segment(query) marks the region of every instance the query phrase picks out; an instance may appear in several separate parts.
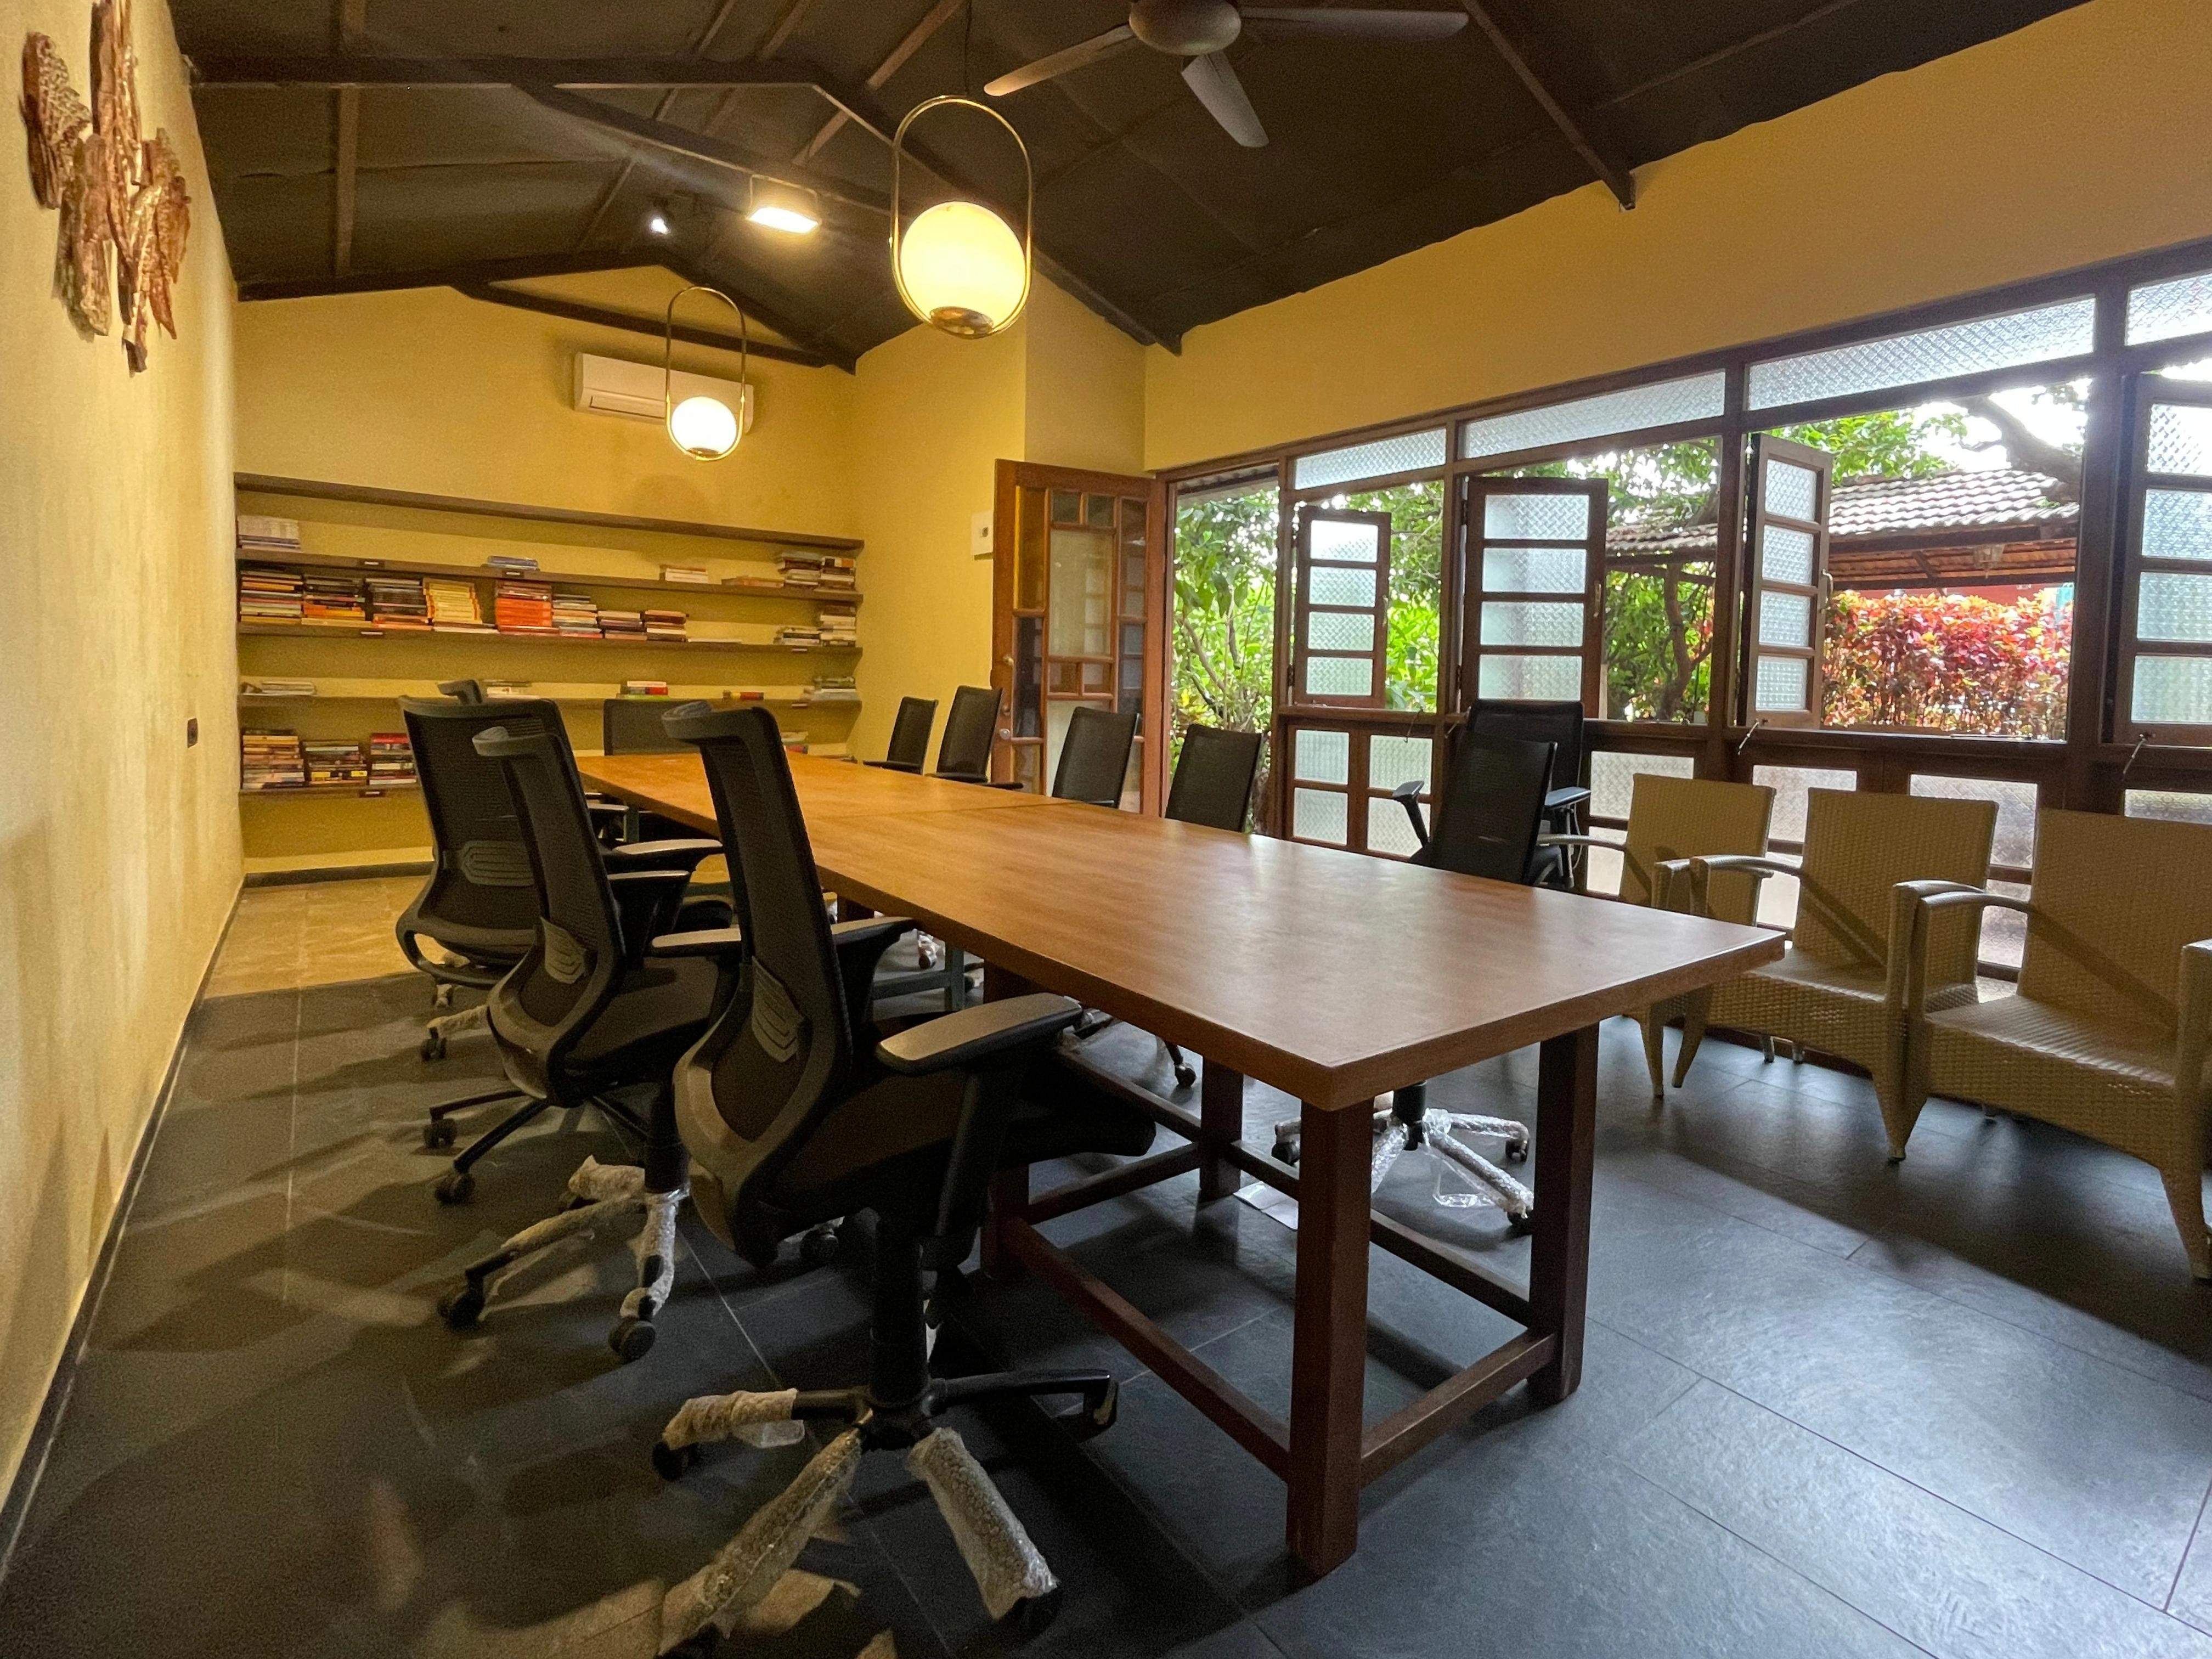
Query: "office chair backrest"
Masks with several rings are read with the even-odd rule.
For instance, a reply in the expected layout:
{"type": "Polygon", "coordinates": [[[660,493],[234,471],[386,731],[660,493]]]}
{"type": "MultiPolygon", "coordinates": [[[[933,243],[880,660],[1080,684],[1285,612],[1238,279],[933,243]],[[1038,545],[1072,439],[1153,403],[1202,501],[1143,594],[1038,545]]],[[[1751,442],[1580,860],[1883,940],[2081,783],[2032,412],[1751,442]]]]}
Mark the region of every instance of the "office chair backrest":
{"type": "Polygon", "coordinates": [[[441,924],[513,933],[506,948],[520,951],[535,929],[540,915],[527,850],[510,789],[499,762],[478,753],[472,742],[477,734],[501,725],[519,730],[546,724],[560,730],[558,706],[542,699],[509,700],[493,704],[403,697],[399,704],[411,746],[434,845],[434,872],[412,910],[423,932],[436,939],[441,924]]]}
{"type": "Polygon", "coordinates": [[[614,994],[625,959],[620,921],[574,762],[556,725],[495,725],[474,736],[476,751],[501,766],[528,853],[539,914],[538,944],[491,994],[492,1024],[502,1042],[503,1060],[512,1067],[519,1048],[527,1060],[544,1068],[580,1035],[614,994]]]}
{"type": "Polygon", "coordinates": [[[688,1146],[719,1183],[732,1212],[805,1143],[854,1066],[854,1041],[815,866],[778,727],[764,708],[710,711],[702,708],[682,711],[671,721],[672,732],[699,748],[714,795],[732,871],[738,925],[748,944],[745,990],[702,1040],[679,1070],[678,1095],[688,1146]]]}
{"type": "Polygon", "coordinates": [[[619,697],[605,700],[602,706],[602,751],[607,755],[681,752],[685,746],[669,735],[664,722],[672,705],[666,696],[654,697],[619,697]]]}
{"type": "Polygon", "coordinates": [[[1123,790],[1138,719],[1133,710],[1125,714],[1091,705],[1079,705],[1073,710],[1064,734],[1051,790],[1053,798],[1116,807],[1123,790]]]}
{"type": "Polygon", "coordinates": [[[1489,734],[1462,727],[1449,740],[1444,787],[1437,796],[1429,843],[1413,861],[1466,874],[1516,883],[1526,881],[1555,761],[1553,744],[1489,734]]]}
{"type": "Polygon", "coordinates": [[[1576,787],[1581,783],[1584,761],[1584,712],[1580,701],[1525,702],[1478,698],[1466,723],[1469,729],[1489,735],[1553,744],[1556,750],[1551,788],[1576,787]]]}
{"type": "Polygon", "coordinates": [[[1245,830],[1264,734],[1194,726],[1187,729],[1164,808],[1165,817],[1239,832],[1245,830]]]}
{"type": "Polygon", "coordinates": [[[906,696],[899,702],[884,758],[893,766],[918,770],[927,763],[928,742],[938,705],[934,700],[906,696]]]}
{"type": "Polygon", "coordinates": [[[981,780],[988,773],[1001,696],[997,688],[963,686],[957,689],[941,739],[936,769],[941,775],[981,780]]]}
{"type": "Polygon", "coordinates": [[[483,704],[486,699],[481,683],[472,678],[439,683],[436,689],[443,696],[467,704],[483,704]]]}

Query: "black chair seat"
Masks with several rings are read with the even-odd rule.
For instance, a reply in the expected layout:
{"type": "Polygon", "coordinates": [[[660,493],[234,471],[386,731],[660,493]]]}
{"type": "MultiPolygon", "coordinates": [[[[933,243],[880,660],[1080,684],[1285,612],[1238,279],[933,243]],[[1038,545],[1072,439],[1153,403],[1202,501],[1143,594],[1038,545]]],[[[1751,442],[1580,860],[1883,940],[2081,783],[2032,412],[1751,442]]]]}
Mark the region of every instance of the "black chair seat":
{"type": "Polygon", "coordinates": [[[621,988],[580,1037],[567,1057],[568,1066],[584,1073],[617,1073],[632,1075],[669,1069],[698,1036],[711,1015],[717,978],[716,963],[707,958],[651,959],[625,976],[621,988]],[[665,1050],[665,1060],[654,1055],[655,1046],[665,1050]]]}

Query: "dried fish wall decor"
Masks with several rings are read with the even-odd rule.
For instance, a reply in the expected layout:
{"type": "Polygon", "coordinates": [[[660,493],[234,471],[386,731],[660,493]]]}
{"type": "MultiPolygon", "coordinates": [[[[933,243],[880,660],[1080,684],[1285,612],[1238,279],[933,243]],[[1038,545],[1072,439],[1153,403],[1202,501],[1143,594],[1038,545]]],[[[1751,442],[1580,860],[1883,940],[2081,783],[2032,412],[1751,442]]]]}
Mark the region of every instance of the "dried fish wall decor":
{"type": "Polygon", "coordinates": [[[91,16],[91,105],[75,90],[58,49],[48,35],[29,33],[23,49],[21,109],[27,129],[32,185],[38,202],[60,214],[53,289],[81,331],[88,337],[105,335],[119,311],[125,356],[133,373],[144,369],[149,319],[176,337],[172,295],[183,264],[190,224],[189,200],[179,158],[165,129],[142,138],[128,0],[96,0],[91,16]]]}

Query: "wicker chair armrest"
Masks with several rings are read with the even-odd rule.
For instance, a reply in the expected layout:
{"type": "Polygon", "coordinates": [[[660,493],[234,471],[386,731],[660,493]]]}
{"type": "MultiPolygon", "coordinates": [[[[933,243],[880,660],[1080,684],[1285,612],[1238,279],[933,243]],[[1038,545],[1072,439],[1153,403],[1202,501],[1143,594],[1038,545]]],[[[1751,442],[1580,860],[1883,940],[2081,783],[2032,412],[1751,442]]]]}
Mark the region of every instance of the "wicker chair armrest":
{"type": "Polygon", "coordinates": [[[2180,1009],[2176,1079],[2185,1088],[2193,1080],[2199,1091],[2203,1088],[2205,1065],[2212,1054],[2212,939],[2189,944],[2183,948],[2180,977],[2180,1009]]]}
{"type": "Polygon", "coordinates": [[[1797,866],[1761,855],[1717,854],[1663,861],[1656,872],[1658,900],[1664,907],[1672,908],[1671,896],[1678,883],[1686,878],[1692,913],[1710,917],[1710,876],[1714,872],[1748,874],[1756,884],[1771,875],[1797,877],[1802,873],[1797,866]]]}
{"type": "Polygon", "coordinates": [[[1899,883],[1893,890],[1887,965],[1887,999],[1892,1008],[1909,1019],[1917,1020],[1923,1016],[1927,994],[1928,912],[1942,909],[2002,908],[2033,916],[2035,909],[2028,902],[1981,888],[1945,880],[1929,879],[1899,883]]]}

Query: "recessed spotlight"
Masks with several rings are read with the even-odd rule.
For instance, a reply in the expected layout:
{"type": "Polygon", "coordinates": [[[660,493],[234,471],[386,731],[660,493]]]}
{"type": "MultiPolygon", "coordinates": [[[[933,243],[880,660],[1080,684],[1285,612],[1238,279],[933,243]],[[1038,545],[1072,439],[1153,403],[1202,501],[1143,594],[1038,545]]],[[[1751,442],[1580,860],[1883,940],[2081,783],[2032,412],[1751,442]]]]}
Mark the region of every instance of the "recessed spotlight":
{"type": "Polygon", "coordinates": [[[752,179],[746,216],[750,222],[787,234],[806,234],[817,229],[821,222],[819,198],[812,191],[757,176],[752,179]]]}

